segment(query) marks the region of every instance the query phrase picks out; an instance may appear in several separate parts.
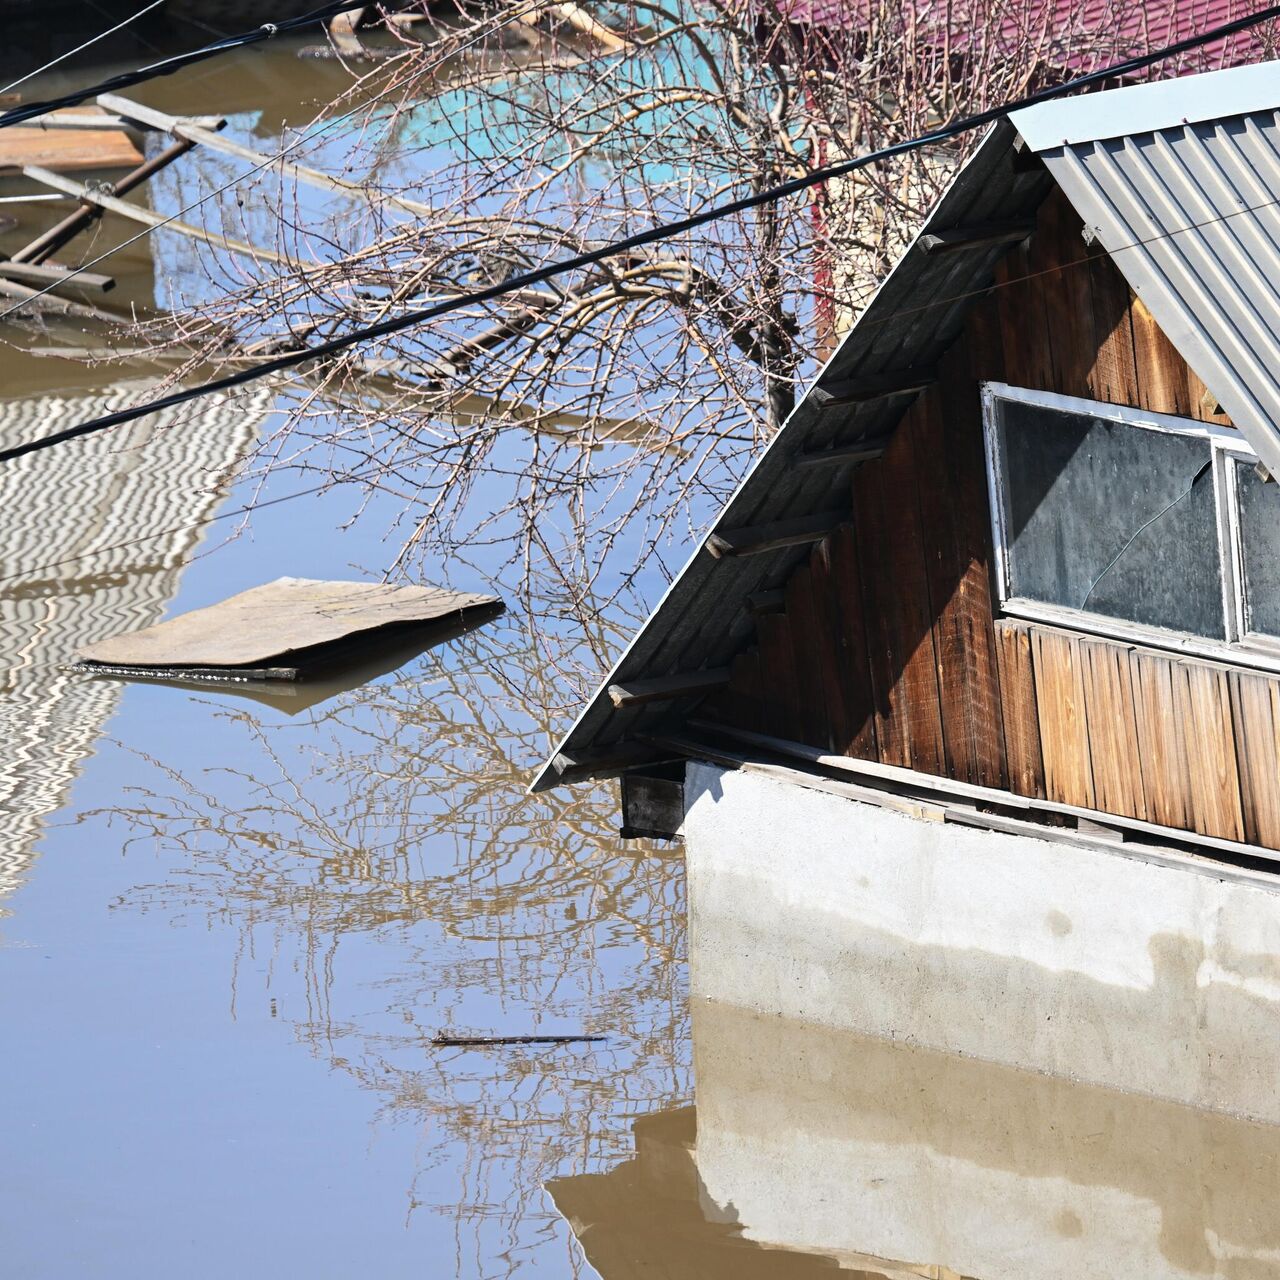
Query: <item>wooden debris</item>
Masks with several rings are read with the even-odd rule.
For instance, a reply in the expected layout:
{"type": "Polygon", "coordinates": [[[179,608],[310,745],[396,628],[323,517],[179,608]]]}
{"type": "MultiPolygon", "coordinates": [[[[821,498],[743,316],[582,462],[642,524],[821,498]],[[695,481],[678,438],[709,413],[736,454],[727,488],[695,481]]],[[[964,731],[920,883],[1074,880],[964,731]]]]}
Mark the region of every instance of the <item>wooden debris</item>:
{"type": "Polygon", "coordinates": [[[241,240],[208,230],[203,227],[168,218],[143,207],[104,193],[35,165],[24,167],[23,173],[38,182],[77,197],[82,201],[154,228],[161,227],[236,253],[288,267],[297,265],[286,256],[264,247],[255,246],[241,240]]]}
{"type": "Polygon", "coordinates": [[[216,119],[210,124],[183,117],[176,117],[116,95],[99,95],[98,102],[136,126],[164,132],[191,143],[259,165],[277,175],[370,202],[374,202],[439,221],[444,217],[441,211],[421,202],[399,196],[373,191],[367,186],[285,160],[276,158],[222,136],[217,130],[225,123],[216,119]]]}
{"type": "Polygon", "coordinates": [[[384,639],[501,608],[501,602],[490,596],[458,593],[433,587],[399,587],[367,582],[326,582],[283,577],[222,602],[141,630],[104,640],[80,652],[78,666],[84,670],[128,676],[234,678],[245,680],[295,680],[361,658],[374,638],[384,639]]]}
{"type": "Polygon", "coordinates": [[[590,1034],[564,1035],[457,1036],[456,1036],[438,1034],[431,1040],[434,1047],[476,1047],[533,1044],[558,1045],[577,1043],[597,1043],[607,1041],[607,1036],[590,1034]]]}
{"type": "MultiPolygon", "coordinates": [[[[144,158],[131,137],[121,127],[49,127],[48,121],[55,120],[60,113],[56,112],[39,123],[14,126],[0,131],[0,176],[16,174],[33,165],[61,173],[90,170],[128,169],[141,164],[144,158]]],[[[81,106],[74,111],[81,126],[86,116],[99,114],[105,123],[110,120],[105,113],[81,106]]]]}

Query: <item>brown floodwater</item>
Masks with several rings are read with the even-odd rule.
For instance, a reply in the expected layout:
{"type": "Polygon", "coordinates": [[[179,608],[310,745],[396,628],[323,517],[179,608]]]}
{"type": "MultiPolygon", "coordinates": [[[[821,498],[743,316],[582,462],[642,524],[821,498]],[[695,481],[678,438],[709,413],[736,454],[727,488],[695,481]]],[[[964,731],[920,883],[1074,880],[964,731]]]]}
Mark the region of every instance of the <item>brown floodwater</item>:
{"type": "MultiPolygon", "coordinates": [[[[1041,1279],[1280,1276],[1277,1130],[695,1003],[687,995],[684,881],[679,849],[619,842],[611,787],[529,798],[523,789],[558,728],[540,708],[572,709],[545,655],[556,599],[535,619],[520,611],[290,698],[93,679],[66,669],[80,646],[282,576],[379,576],[392,557],[394,508],[345,488],[259,511],[248,530],[212,517],[299,488],[298,477],[239,474],[288,392],[267,384],[0,470],[0,1091],[0,1274],[27,1280],[129,1276],[587,1276],[705,1280],[823,1276],[1041,1279]],[[432,1044],[437,1034],[605,1036],[599,1043],[459,1048],[432,1044]]],[[[47,320],[0,331],[0,442],[26,439],[141,396],[159,371],[147,365],[89,366],[56,354],[105,341],[82,323],[47,320]]],[[[158,107],[227,114],[229,135],[267,150],[347,81],[342,67],[275,44],[136,91],[158,107]]],[[[199,291],[209,252],[164,231],[112,259],[117,303],[158,307],[171,289],[199,291]]],[[[164,213],[236,171],[222,160],[187,158],[147,195],[164,213]]],[[[444,586],[510,592],[484,551],[431,575],[444,586]]],[[[52,205],[1,205],[22,221],[0,244],[7,253],[59,216],[52,205]]],[[[96,254],[133,231],[109,217],[81,247],[96,254]]],[[[178,27],[146,30],[163,47],[204,37],[178,27]]],[[[615,646],[635,623],[616,611],[600,624],[615,646]]],[[[36,87],[53,92],[77,80],[71,66],[36,87]]]]}

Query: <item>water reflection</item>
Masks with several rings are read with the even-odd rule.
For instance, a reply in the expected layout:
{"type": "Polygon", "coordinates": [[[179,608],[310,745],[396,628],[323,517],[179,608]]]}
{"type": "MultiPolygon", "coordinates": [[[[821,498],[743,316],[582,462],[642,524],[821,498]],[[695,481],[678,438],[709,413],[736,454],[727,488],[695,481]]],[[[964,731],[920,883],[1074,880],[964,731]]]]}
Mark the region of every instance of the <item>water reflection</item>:
{"type": "MultiPolygon", "coordinates": [[[[270,402],[266,392],[254,392],[231,403],[212,404],[158,414],[115,435],[82,442],[77,449],[25,457],[0,468],[0,651],[5,657],[5,682],[0,705],[0,812],[0,897],[20,883],[45,817],[56,810],[118,701],[114,688],[86,683],[62,669],[79,648],[117,632],[158,622],[200,535],[189,527],[214,509],[236,464],[255,443],[257,427],[270,402]]],[[[124,383],[109,393],[54,396],[0,402],[0,440],[6,445],[38,437],[68,421],[83,420],[128,404],[145,388],[124,383]]]]}
{"type": "Polygon", "coordinates": [[[524,787],[548,740],[545,721],[529,709],[560,696],[520,617],[509,614],[375,681],[292,717],[229,697],[171,692],[175,713],[200,730],[178,760],[133,743],[135,777],[123,804],[82,814],[88,840],[106,823],[131,851],[163,850],[165,875],[131,888],[113,904],[116,914],[229,927],[237,940],[226,967],[232,1015],[262,992],[244,981],[265,958],[271,972],[301,975],[302,999],[275,1001],[276,978],[266,977],[273,1014],[290,1022],[299,1043],[335,1072],[369,1092],[375,1121],[422,1126],[418,1165],[407,1191],[407,1222],[424,1212],[444,1213],[456,1224],[459,1274],[506,1274],[535,1255],[557,1220],[540,1187],[554,1173],[606,1167],[625,1152],[628,1117],[685,1099],[686,1005],[683,959],[683,868],[678,852],[617,841],[614,796],[562,793],[530,800],[524,787]],[[589,1031],[609,1037],[600,1045],[441,1049],[430,1042],[440,1030],[506,1034],[589,1031]]]}
{"type": "Polygon", "coordinates": [[[894,1043],[756,1015],[706,1001],[693,1002],[696,1122],[692,1108],[646,1117],[635,1124],[635,1155],[609,1173],[559,1179],[549,1189],[603,1280],[658,1273],[669,1277],[807,1276],[831,1267],[875,1277],[972,1277],[976,1280],[1075,1280],[1081,1277],[1272,1277],[1280,1274],[1280,1220],[1273,1211],[1280,1188],[1280,1128],[894,1043]]]}

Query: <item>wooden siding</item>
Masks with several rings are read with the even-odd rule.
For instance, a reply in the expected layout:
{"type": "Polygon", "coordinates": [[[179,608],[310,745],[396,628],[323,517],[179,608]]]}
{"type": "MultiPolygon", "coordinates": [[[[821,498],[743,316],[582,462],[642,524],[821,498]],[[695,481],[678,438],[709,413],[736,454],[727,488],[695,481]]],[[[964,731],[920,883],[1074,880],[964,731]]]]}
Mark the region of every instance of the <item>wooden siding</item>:
{"type": "Polygon", "coordinates": [[[732,664],[729,688],[706,703],[701,714],[813,747],[1213,836],[1280,849],[1280,679],[997,617],[991,587],[990,515],[984,463],[979,382],[987,379],[1227,424],[1211,395],[1180,358],[1107,257],[1085,246],[1079,221],[1057,193],[1044,202],[1032,241],[1008,254],[997,271],[997,287],[974,307],[962,333],[940,364],[938,384],[916,399],[880,460],[859,467],[852,479],[852,518],[816,547],[785,586],[783,611],[759,617],[756,642],[732,664]]]}

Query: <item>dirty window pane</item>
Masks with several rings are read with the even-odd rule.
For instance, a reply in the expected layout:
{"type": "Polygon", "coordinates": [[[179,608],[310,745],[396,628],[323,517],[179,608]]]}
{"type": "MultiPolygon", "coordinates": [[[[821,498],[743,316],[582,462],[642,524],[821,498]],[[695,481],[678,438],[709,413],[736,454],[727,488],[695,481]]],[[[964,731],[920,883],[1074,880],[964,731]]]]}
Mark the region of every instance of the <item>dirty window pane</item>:
{"type": "Polygon", "coordinates": [[[1239,506],[1247,628],[1251,632],[1280,637],[1280,483],[1263,483],[1250,463],[1237,463],[1235,469],[1239,506]]]}
{"type": "Polygon", "coordinates": [[[1219,639],[1225,638],[1216,509],[1210,447],[1206,440],[1013,401],[1000,402],[999,444],[1006,487],[1006,520],[1011,591],[1014,596],[1071,607],[1124,620],[1219,639]]]}

